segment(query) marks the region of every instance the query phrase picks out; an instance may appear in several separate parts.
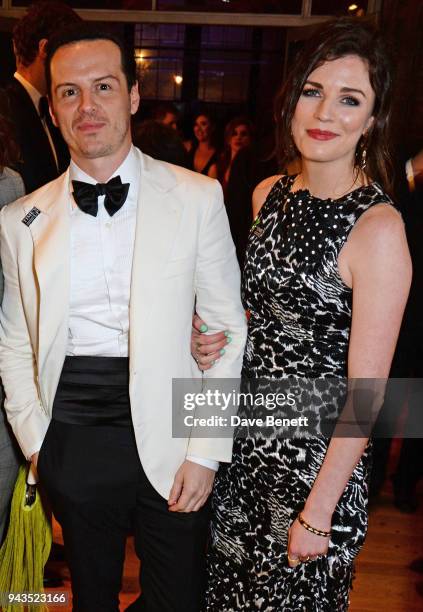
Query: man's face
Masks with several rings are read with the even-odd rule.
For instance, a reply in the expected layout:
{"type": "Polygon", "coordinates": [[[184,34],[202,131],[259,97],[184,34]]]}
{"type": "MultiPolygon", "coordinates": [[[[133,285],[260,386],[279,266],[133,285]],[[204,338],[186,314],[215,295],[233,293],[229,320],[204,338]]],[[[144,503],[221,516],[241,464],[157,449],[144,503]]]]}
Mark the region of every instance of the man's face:
{"type": "Polygon", "coordinates": [[[130,118],[137,110],[139,102],[138,85],[134,85],[129,93],[126,78],[122,70],[120,49],[114,42],[107,40],[95,40],[72,43],[59,48],[54,55],[51,62],[51,104],[53,121],[60,129],[74,160],[93,159],[104,157],[118,157],[129,148],[131,143],[130,118]]]}

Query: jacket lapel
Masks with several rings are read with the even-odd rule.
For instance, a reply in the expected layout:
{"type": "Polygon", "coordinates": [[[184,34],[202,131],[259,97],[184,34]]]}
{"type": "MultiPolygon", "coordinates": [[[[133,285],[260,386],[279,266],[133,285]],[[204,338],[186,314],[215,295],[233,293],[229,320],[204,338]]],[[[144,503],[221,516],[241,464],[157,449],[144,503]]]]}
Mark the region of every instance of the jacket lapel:
{"type": "Polygon", "coordinates": [[[157,293],[157,286],[161,281],[164,268],[170,256],[180,221],[182,217],[183,207],[176,197],[176,193],[180,186],[170,167],[160,165],[150,158],[138,152],[140,159],[141,177],[137,213],[137,220],[132,271],[130,310],[130,327],[131,331],[130,352],[131,359],[135,356],[134,352],[138,346],[145,346],[145,336],[149,334],[149,320],[157,293]]]}
{"type": "Polygon", "coordinates": [[[70,274],[70,220],[69,197],[69,177],[67,172],[41,192],[38,202],[32,197],[26,208],[27,213],[34,207],[41,211],[37,217],[29,226],[33,241],[34,249],[34,269],[39,288],[38,358],[39,369],[43,367],[48,349],[59,341],[66,345],[67,337],[67,325],[69,306],[70,274]]]}

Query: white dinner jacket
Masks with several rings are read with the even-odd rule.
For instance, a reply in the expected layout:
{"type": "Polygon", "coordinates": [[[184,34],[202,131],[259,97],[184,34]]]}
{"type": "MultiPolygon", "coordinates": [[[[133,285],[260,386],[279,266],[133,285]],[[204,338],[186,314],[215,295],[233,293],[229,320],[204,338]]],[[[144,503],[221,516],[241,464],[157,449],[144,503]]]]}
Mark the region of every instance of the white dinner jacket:
{"type": "MultiPolygon", "coordinates": [[[[225,356],[205,374],[210,378],[239,378],[246,335],[246,321],[240,298],[240,275],[219,183],[192,171],[151,159],[136,149],[140,165],[140,181],[130,299],[130,395],[132,415],[139,455],[146,474],[157,491],[167,499],[176,472],[187,454],[219,461],[231,461],[231,439],[172,438],[172,378],[187,378],[200,375],[190,353],[191,322],[194,305],[211,330],[230,330],[233,341],[227,347],[225,356]]],[[[0,211],[0,249],[5,281],[5,289],[1,314],[0,373],[6,392],[5,406],[10,423],[26,458],[40,449],[50,421],[53,403],[67,349],[70,285],[70,196],[69,177],[67,173],[0,211]],[[41,212],[27,226],[21,221],[35,207],[41,212]]]]}

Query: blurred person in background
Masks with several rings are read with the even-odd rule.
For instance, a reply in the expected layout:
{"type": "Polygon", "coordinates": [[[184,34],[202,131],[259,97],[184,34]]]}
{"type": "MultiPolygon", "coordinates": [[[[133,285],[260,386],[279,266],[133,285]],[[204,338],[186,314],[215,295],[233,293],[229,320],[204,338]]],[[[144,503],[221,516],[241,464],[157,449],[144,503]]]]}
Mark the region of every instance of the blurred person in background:
{"type": "Polygon", "coordinates": [[[222,185],[227,212],[232,236],[236,249],[238,261],[242,270],[248,234],[252,220],[251,198],[254,188],[267,174],[260,175],[257,153],[253,141],[254,127],[252,122],[247,117],[236,117],[227,124],[224,134],[224,148],[219,158],[218,165],[218,178],[222,185]]]}
{"type": "Polygon", "coordinates": [[[218,154],[215,142],[215,136],[216,126],[210,115],[206,112],[200,112],[194,119],[193,129],[195,140],[189,151],[189,167],[197,172],[212,178],[217,178],[218,174],[217,168],[218,154]]]}
{"type": "Polygon", "coordinates": [[[54,126],[48,111],[47,91],[45,73],[46,46],[50,36],[64,27],[81,21],[80,17],[66,4],[54,1],[43,1],[31,5],[24,16],[16,24],[13,31],[13,47],[16,60],[16,70],[13,80],[0,94],[0,111],[11,121],[13,128],[13,135],[20,149],[20,157],[14,166],[24,181],[26,193],[30,193],[56,177],[66,170],[70,159],[68,149],[57,127],[54,126]]]}
{"type": "Polygon", "coordinates": [[[385,480],[392,440],[391,436],[397,431],[399,415],[406,411],[405,420],[400,424],[404,435],[399,458],[393,478],[394,505],[403,513],[415,513],[418,508],[417,485],[423,474],[422,402],[423,356],[423,240],[423,150],[419,142],[412,155],[399,154],[395,176],[396,180],[396,201],[403,216],[413,265],[413,277],[410,292],[390,373],[393,382],[388,385],[384,403],[376,427],[377,436],[374,441],[374,456],[370,489],[371,496],[374,501],[380,493],[385,480]]]}
{"type": "Polygon", "coordinates": [[[188,166],[188,156],[182,140],[176,130],[169,126],[158,122],[154,120],[147,120],[138,124],[133,127],[133,141],[134,145],[141,149],[142,152],[156,159],[187,168],[188,166]]]}
{"type": "Polygon", "coordinates": [[[169,102],[165,102],[159,104],[153,108],[152,115],[152,119],[157,122],[173,129],[176,131],[178,130],[179,112],[177,108],[173,103],[169,102]]]}
{"type": "Polygon", "coordinates": [[[218,177],[225,195],[227,186],[229,182],[233,162],[239,152],[252,144],[253,140],[254,127],[251,121],[245,117],[236,117],[226,125],[224,133],[224,147],[218,162],[218,177]]]}
{"type": "MultiPolygon", "coordinates": [[[[20,463],[23,462],[24,458],[17,445],[11,429],[7,422],[2,403],[4,399],[3,390],[0,384],[0,509],[0,546],[2,542],[10,508],[10,503],[20,463]]],[[[8,121],[0,113],[0,207],[14,201],[25,194],[24,184],[19,174],[10,168],[15,166],[19,158],[19,150],[12,137],[12,130],[8,121]]],[[[0,263],[0,305],[2,300],[4,281],[0,263]]]]}

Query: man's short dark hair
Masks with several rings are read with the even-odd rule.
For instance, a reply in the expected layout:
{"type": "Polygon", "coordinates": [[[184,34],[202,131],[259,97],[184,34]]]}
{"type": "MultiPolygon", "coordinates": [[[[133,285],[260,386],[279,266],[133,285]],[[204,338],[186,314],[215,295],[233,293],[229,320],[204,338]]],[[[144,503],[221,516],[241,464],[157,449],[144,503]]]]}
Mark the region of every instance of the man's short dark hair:
{"type": "Polygon", "coordinates": [[[121,37],[109,30],[100,28],[90,23],[84,23],[75,25],[60,31],[57,35],[53,35],[49,40],[47,48],[46,66],[45,64],[46,73],[47,91],[51,94],[51,62],[54,55],[58,49],[64,46],[79,42],[104,40],[111,41],[119,47],[121,55],[121,64],[122,70],[126,77],[128,89],[128,92],[137,83],[136,72],[136,64],[133,48],[126,44],[121,37]]]}
{"type": "Polygon", "coordinates": [[[25,16],[20,19],[15,26],[13,32],[13,40],[15,52],[18,61],[25,66],[31,65],[36,58],[39,50],[39,42],[43,39],[48,39],[63,28],[73,24],[82,22],[81,18],[66,4],[54,1],[42,1],[31,5],[27,10],[25,16]]]}

